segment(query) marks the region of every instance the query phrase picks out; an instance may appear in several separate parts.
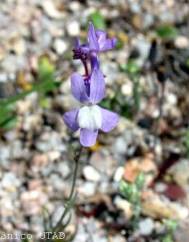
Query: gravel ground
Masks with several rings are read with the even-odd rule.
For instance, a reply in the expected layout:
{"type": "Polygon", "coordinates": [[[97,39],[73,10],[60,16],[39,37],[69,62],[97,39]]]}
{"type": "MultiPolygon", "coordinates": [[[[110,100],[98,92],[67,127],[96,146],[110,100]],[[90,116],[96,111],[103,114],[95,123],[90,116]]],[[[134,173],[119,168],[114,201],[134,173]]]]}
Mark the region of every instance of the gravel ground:
{"type": "MultiPolygon", "coordinates": [[[[72,61],[73,42],[76,36],[85,37],[88,22],[95,11],[100,12],[109,35],[118,37],[120,47],[101,55],[102,68],[106,78],[108,99],[102,105],[109,105],[108,100],[113,100],[112,108],[121,115],[118,127],[109,134],[100,134],[97,145],[89,149],[85,149],[81,160],[77,183],[77,199],[71,222],[66,231],[70,234],[75,234],[74,242],[98,241],[103,242],[121,242],[128,241],[145,242],[166,241],[188,242],[189,204],[189,180],[188,157],[183,140],[187,131],[189,122],[188,107],[189,107],[188,86],[189,68],[183,68],[183,60],[189,60],[189,39],[188,22],[189,6],[187,1],[161,0],[142,1],[138,0],[79,1],[49,0],[9,0],[0,2],[0,96],[3,100],[38,82],[36,78],[38,60],[43,57],[47,57],[56,69],[55,75],[60,87],[46,95],[33,92],[15,104],[14,111],[18,119],[13,127],[6,129],[0,127],[0,234],[5,233],[18,234],[29,233],[33,235],[33,241],[37,241],[41,232],[45,230],[43,218],[46,213],[54,214],[52,223],[55,223],[62,212],[71,187],[71,179],[73,171],[73,149],[78,147],[78,134],[69,133],[61,118],[64,112],[79,105],[70,95],[69,78],[73,71],[82,69],[78,61],[72,61]],[[123,197],[119,190],[120,182],[123,178],[128,184],[133,184],[141,171],[144,175],[144,185],[139,192],[140,212],[136,224],[131,223],[136,208],[133,202],[123,197]],[[140,69],[138,80],[141,95],[139,108],[130,110],[126,105],[133,105],[133,77],[125,73],[124,67],[132,56],[140,69]],[[157,35],[155,29],[164,24],[176,26],[179,32],[173,39],[166,41],[157,35]],[[158,57],[154,66],[153,59],[148,58],[154,42],[158,50],[158,57]],[[176,221],[178,225],[173,232],[165,221],[176,221]],[[166,234],[170,234],[171,240],[165,240],[166,234]],[[162,77],[159,67],[164,67],[162,77]]],[[[8,239],[5,241],[17,241],[8,239]]],[[[0,236],[0,241],[4,241],[0,236]]]]}

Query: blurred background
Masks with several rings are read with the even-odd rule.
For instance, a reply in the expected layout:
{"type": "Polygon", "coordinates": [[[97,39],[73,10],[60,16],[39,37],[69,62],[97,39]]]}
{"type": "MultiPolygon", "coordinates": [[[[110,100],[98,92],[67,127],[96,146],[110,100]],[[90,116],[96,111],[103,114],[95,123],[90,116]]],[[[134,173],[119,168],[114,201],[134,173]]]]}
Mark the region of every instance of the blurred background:
{"type": "Polygon", "coordinates": [[[79,36],[81,40],[85,41],[89,21],[92,21],[96,28],[106,30],[110,37],[117,37],[118,43],[114,50],[101,54],[101,67],[106,78],[107,94],[101,105],[120,114],[119,126],[109,134],[100,134],[97,144],[89,149],[85,149],[80,162],[80,168],[77,181],[77,194],[76,205],[68,225],[64,230],[67,239],[57,239],[53,241],[98,242],[188,242],[189,206],[189,54],[189,0],[109,0],[105,1],[85,0],[81,1],[57,0],[8,0],[0,2],[0,241],[40,241],[39,235],[50,227],[49,223],[55,223],[65,209],[66,199],[70,193],[73,170],[73,155],[78,146],[78,134],[69,132],[62,119],[63,113],[79,105],[70,94],[70,75],[75,71],[84,72],[80,62],[72,59],[72,50],[75,37],[79,36]],[[32,234],[33,239],[15,239],[14,234],[32,234]],[[6,234],[12,234],[12,238],[6,239],[2,237],[6,234]]]}

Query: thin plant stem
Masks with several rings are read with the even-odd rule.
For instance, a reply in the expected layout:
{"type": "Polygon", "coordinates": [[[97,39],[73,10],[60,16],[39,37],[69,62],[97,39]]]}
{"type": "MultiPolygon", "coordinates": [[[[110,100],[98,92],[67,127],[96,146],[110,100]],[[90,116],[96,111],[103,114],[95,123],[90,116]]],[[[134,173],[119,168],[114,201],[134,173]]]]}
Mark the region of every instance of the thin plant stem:
{"type": "MultiPolygon", "coordinates": [[[[82,145],[79,150],[76,154],[74,158],[75,163],[75,167],[73,176],[73,180],[71,190],[68,198],[69,204],[71,201],[71,204],[74,197],[75,190],[77,177],[78,170],[80,157],[82,152],[82,145]]],[[[70,206],[70,204],[67,205],[62,215],[59,220],[55,226],[52,231],[55,232],[57,232],[60,227],[61,227],[62,223],[63,220],[66,215],[70,210],[70,208],[73,206],[70,206]]]]}
{"type": "Polygon", "coordinates": [[[161,93],[159,107],[159,121],[163,116],[163,107],[165,95],[165,83],[162,83],[161,86],[161,93]]]}
{"type": "MultiPolygon", "coordinates": [[[[155,152],[156,147],[158,144],[159,130],[162,118],[163,118],[163,107],[165,96],[165,82],[158,84],[160,85],[159,94],[160,94],[159,97],[159,114],[155,121],[154,130],[155,139],[153,149],[154,154],[156,154],[156,150],[155,152]]],[[[155,156],[157,160],[162,159],[162,154],[160,158],[159,156],[159,159],[157,159],[157,156],[155,156]]]]}
{"type": "Polygon", "coordinates": [[[82,147],[80,147],[78,154],[77,153],[74,159],[75,163],[75,167],[74,171],[73,180],[71,191],[69,196],[69,200],[73,197],[76,183],[78,169],[79,165],[79,161],[81,154],[82,151],[82,147]]]}

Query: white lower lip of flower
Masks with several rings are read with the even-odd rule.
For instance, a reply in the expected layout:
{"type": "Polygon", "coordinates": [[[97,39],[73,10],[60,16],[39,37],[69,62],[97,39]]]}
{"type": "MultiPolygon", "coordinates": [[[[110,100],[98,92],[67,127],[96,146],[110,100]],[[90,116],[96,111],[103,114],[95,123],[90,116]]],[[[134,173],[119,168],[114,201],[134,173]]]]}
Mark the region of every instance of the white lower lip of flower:
{"type": "Polygon", "coordinates": [[[78,123],[80,128],[87,128],[85,129],[95,130],[101,128],[102,124],[102,114],[99,106],[95,105],[91,105],[93,106],[85,106],[80,109],[78,115],[78,119],[77,117],[78,123]]]}

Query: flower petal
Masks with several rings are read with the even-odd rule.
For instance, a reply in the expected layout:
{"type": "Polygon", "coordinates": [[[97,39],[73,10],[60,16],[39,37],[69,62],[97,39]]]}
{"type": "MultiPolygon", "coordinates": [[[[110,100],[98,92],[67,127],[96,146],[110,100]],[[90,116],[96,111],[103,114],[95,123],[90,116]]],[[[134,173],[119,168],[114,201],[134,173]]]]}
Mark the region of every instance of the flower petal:
{"type": "Polygon", "coordinates": [[[93,105],[89,106],[85,106],[79,109],[78,115],[77,117],[77,121],[79,125],[80,128],[85,128],[91,130],[95,130],[101,128],[102,124],[102,115],[101,108],[97,105],[93,105]]]}
{"type": "Polygon", "coordinates": [[[88,101],[89,98],[88,98],[86,90],[86,86],[85,86],[83,78],[80,74],[76,73],[74,73],[73,75],[72,73],[71,80],[71,90],[73,95],[77,100],[81,102],[85,102],[88,101]]]}
{"type": "Polygon", "coordinates": [[[101,50],[104,45],[105,45],[107,37],[107,33],[106,32],[101,30],[97,30],[96,33],[98,41],[99,49],[101,50]]]}
{"type": "Polygon", "coordinates": [[[74,109],[72,110],[67,112],[63,115],[63,119],[66,125],[73,131],[77,131],[79,128],[77,121],[77,117],[79,109],[74,109]]]}
{"type": "Polygon", "coordinates": [[[102,51],[106,51],[114,48],[117,42],[117,40],[114,36],[114,38],[107,38],[107,33],[104,31],[100,30],[96,30],[97,40],[98,38],[99,50],[102,51]]]}
{"type": "Polygon", "coordinates": [[[101,40],[106,39],[107,33],[105,31],[98,29],[95,31],[99,42],[99,40],[101,40]]]}
{"type": "Polygon", "coordinates": [[[74,48],[77,48],[75,49],[79,48],[81,46],[80,39],[78,38],[75,39],[74,48]]]}
{"type": "Polygon", "coordinates": [[[115,38],[110,38],[112,39],[109,38],[105,40],[103,40],[99,43],[100,49],[100,51],[106,51],[114,48],[117,42],[117,39],[115,38]]]}
{"type": "Polygon", "coordinates": [[[90,95],[89,99],[92,104],[95,104],[99,102],[104,98],[105,94],[105,83],[104,79],[103,74],[100,70],[99,68],[94,68],[94,69],[91,76],[90,81],[90,95]]]}
{"type": "Polygon", "coordinates": [[[89,23],[88,38],[89,46],[90,50],[95,51],[99,51],[99,47],[97,37],[94,26],[92,23],[89,23]]]}
{"type": "Polygon", "coordinates": [[[99,58],[97,54],[95,53],[97,52],[91,52],[90,55],[91,71],[92,70],[95,68],[99,68],[100,66],[99,58]]]}
{"type": "Polygon", "coordinates": [[[118,123],[119,119],[119,116],[115,113],[103,108],[101,108],[102,116],[102,125],[101,130],[105,132],[109,132],[110,131],[114,128],[115,128],[118,123]]]}
{"type": "Polygon", "coordinates": [[[98,133],[98,130],[92,131],[94,130],[85,129],[81,129],[80,132],[80,141],[81,145],[83,145],[85,147],[89,147],[95,145],[98,133]]]}

